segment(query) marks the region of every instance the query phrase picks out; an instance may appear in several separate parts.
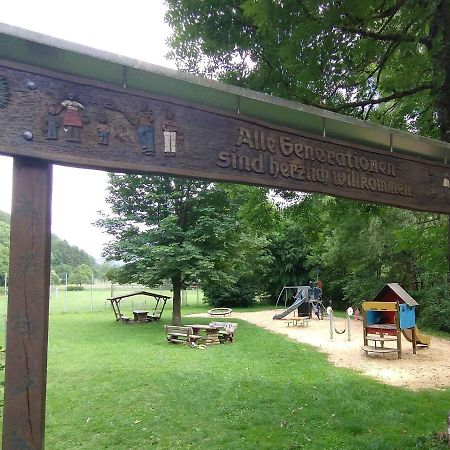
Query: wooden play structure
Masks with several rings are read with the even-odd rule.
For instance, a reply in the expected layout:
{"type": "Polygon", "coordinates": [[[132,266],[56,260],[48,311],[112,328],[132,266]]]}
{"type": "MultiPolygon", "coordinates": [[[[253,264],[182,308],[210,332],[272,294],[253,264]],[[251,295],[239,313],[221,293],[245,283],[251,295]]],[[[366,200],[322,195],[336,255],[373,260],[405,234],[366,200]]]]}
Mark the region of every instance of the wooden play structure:
{"type": "Polygon", "coordinates": [[[417,346],[430,346],[430,337],[420,333],[416,326],[415,313],[415,308],[419,305],[398,283],[389,283],[375,296],[374,301],[363,302],[363,331],[364,343],[362,350],[368,353],[397,353],[399,359],[401,359],[402,353],[402,345],[401,338],[402,333],[408,341],[412,343],[413,353],[416,354],[417,346]],[[384,346],[386,342],[395,342],[395,347],[384,346]],[[370,340],[373,344],[369,345],[370,340]]]}
{"type": "Polygon", "coordinates": [[[323,313],[324,307],[322,301],[322,288],[318,286],[323,284],[318,281],[305,286],[284,286],[278,296],[275,308],[276,310],[278,308],[278,304],[284,299],[284,310],[272,316],[274,320],[285,320],[289,324],[304,326],[310,322],[305,319],[311,319],[313,314],[312,313],[314,307],[319,308],[321,318],[323,319],[323,313]],[[287,303],[290,299],[293,303],[287,308],[287,303]],[[289,315],[293,312],[293,317],[289,315]],[[295,315],[297,311],[297,316],[295,315]]]}
{"type": "Polygon", "coordinates": [[[159,320],[164,310],[167,301],[171,297],[145,291],[141,291],[111,298],[108,299],[110,302],[115,315],[116,321],[123,323],[145,323],[154,322],[159,320]],[[133,318],[123,315],[120,308],[120,304],[123,299],[129,298],[136,296],[149,296],[156,300],[156,304],[152,311],[139,309],[133,311],[133,318]]]}

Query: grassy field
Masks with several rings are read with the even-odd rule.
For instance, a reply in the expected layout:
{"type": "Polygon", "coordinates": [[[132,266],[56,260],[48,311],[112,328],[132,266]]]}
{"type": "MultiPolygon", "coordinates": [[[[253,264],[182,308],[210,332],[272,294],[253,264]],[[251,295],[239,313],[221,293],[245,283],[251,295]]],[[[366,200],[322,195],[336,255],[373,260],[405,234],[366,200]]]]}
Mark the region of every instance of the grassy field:
{"type": "MultiPolygon", "coordinates": [[[[244,322],[239,323],[235,344],[210,347],[202,350],[167,344],[163,332],[163,324],[169,322],[170,310],[161,323],[134,325],[116,324],[109,312],[51,315],[50,325],[46,448],[52,450],[83,449],[217,449],[310,449],[331,450],[346,449],[365,450],[430,448],[416,446],[422,436],[443,428],[450,401],[450,390],[413,393],[403,389],[386,386],[346,369],[336,368],[328,363],[325,356],[312,348],[273,334],[244,322]]],[[[183,313],[199,311],[193,308],[184,308],[183,313]]]]}

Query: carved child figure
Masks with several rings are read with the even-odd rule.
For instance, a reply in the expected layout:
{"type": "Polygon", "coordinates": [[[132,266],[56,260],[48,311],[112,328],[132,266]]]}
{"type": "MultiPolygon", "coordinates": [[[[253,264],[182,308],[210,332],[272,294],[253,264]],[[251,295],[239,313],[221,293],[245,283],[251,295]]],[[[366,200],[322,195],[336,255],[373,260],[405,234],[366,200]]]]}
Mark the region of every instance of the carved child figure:
{"type": "Polygon", "coordinates": [[[98,144],[103,145],[108,145],[109,143],[109,137],[111,133],[111,131],[106,114],[102,113],[100,113],[97,117],[98,121],[97,130],[98,138],[99,136],[98,144]]]}
{"type": "Polygon", "coordinates": [[[47,115],[45,119],[44,124],[43,131],[46,132],[46,139],[51,140],[58,140],[58,129],[60,125],[60,119],[58,115],[58,111],[54,105],[49,105],[47,108],[47,115]]]}

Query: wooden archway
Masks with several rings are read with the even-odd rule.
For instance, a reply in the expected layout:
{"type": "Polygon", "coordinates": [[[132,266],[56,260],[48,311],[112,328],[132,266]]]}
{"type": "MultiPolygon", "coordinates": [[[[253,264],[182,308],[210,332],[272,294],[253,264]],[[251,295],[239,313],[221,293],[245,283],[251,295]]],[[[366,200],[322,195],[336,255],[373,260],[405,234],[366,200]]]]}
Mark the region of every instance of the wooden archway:
{"type": "Polygon", "coordinates": [[[0,24],[0,154],[14,156],[5,393],[3,435],[3,449],[42,449],[44,444],[49,292],[52,169],[54,163],[112,171],[160,174],[244,183],[335,195],[363,201],[378,202],[406,208],[450,214],[450,168],[447,164],[450,145],[308,107],[303,105],[160,68],[0,24]]]}

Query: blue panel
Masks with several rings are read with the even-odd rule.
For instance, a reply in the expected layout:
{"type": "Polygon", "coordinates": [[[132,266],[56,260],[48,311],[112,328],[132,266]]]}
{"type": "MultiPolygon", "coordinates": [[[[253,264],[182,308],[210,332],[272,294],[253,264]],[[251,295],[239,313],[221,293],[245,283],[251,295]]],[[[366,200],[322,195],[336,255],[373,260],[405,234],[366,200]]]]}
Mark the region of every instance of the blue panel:
{"type": "Polygon", "coordinates": [[[415,327],[415,308],[411,307],[406,304],[401,304],[399,305],[400,309],[400,329],[412,328],[415,327]]]}
{"type": "Polygon", "coordinates": [[[370,311],[366,311],[366,319],[368,327],[370,325],[371,325],[380,323],[381,317],[381,315],[379,311],[368,310],[370,311]]]}

